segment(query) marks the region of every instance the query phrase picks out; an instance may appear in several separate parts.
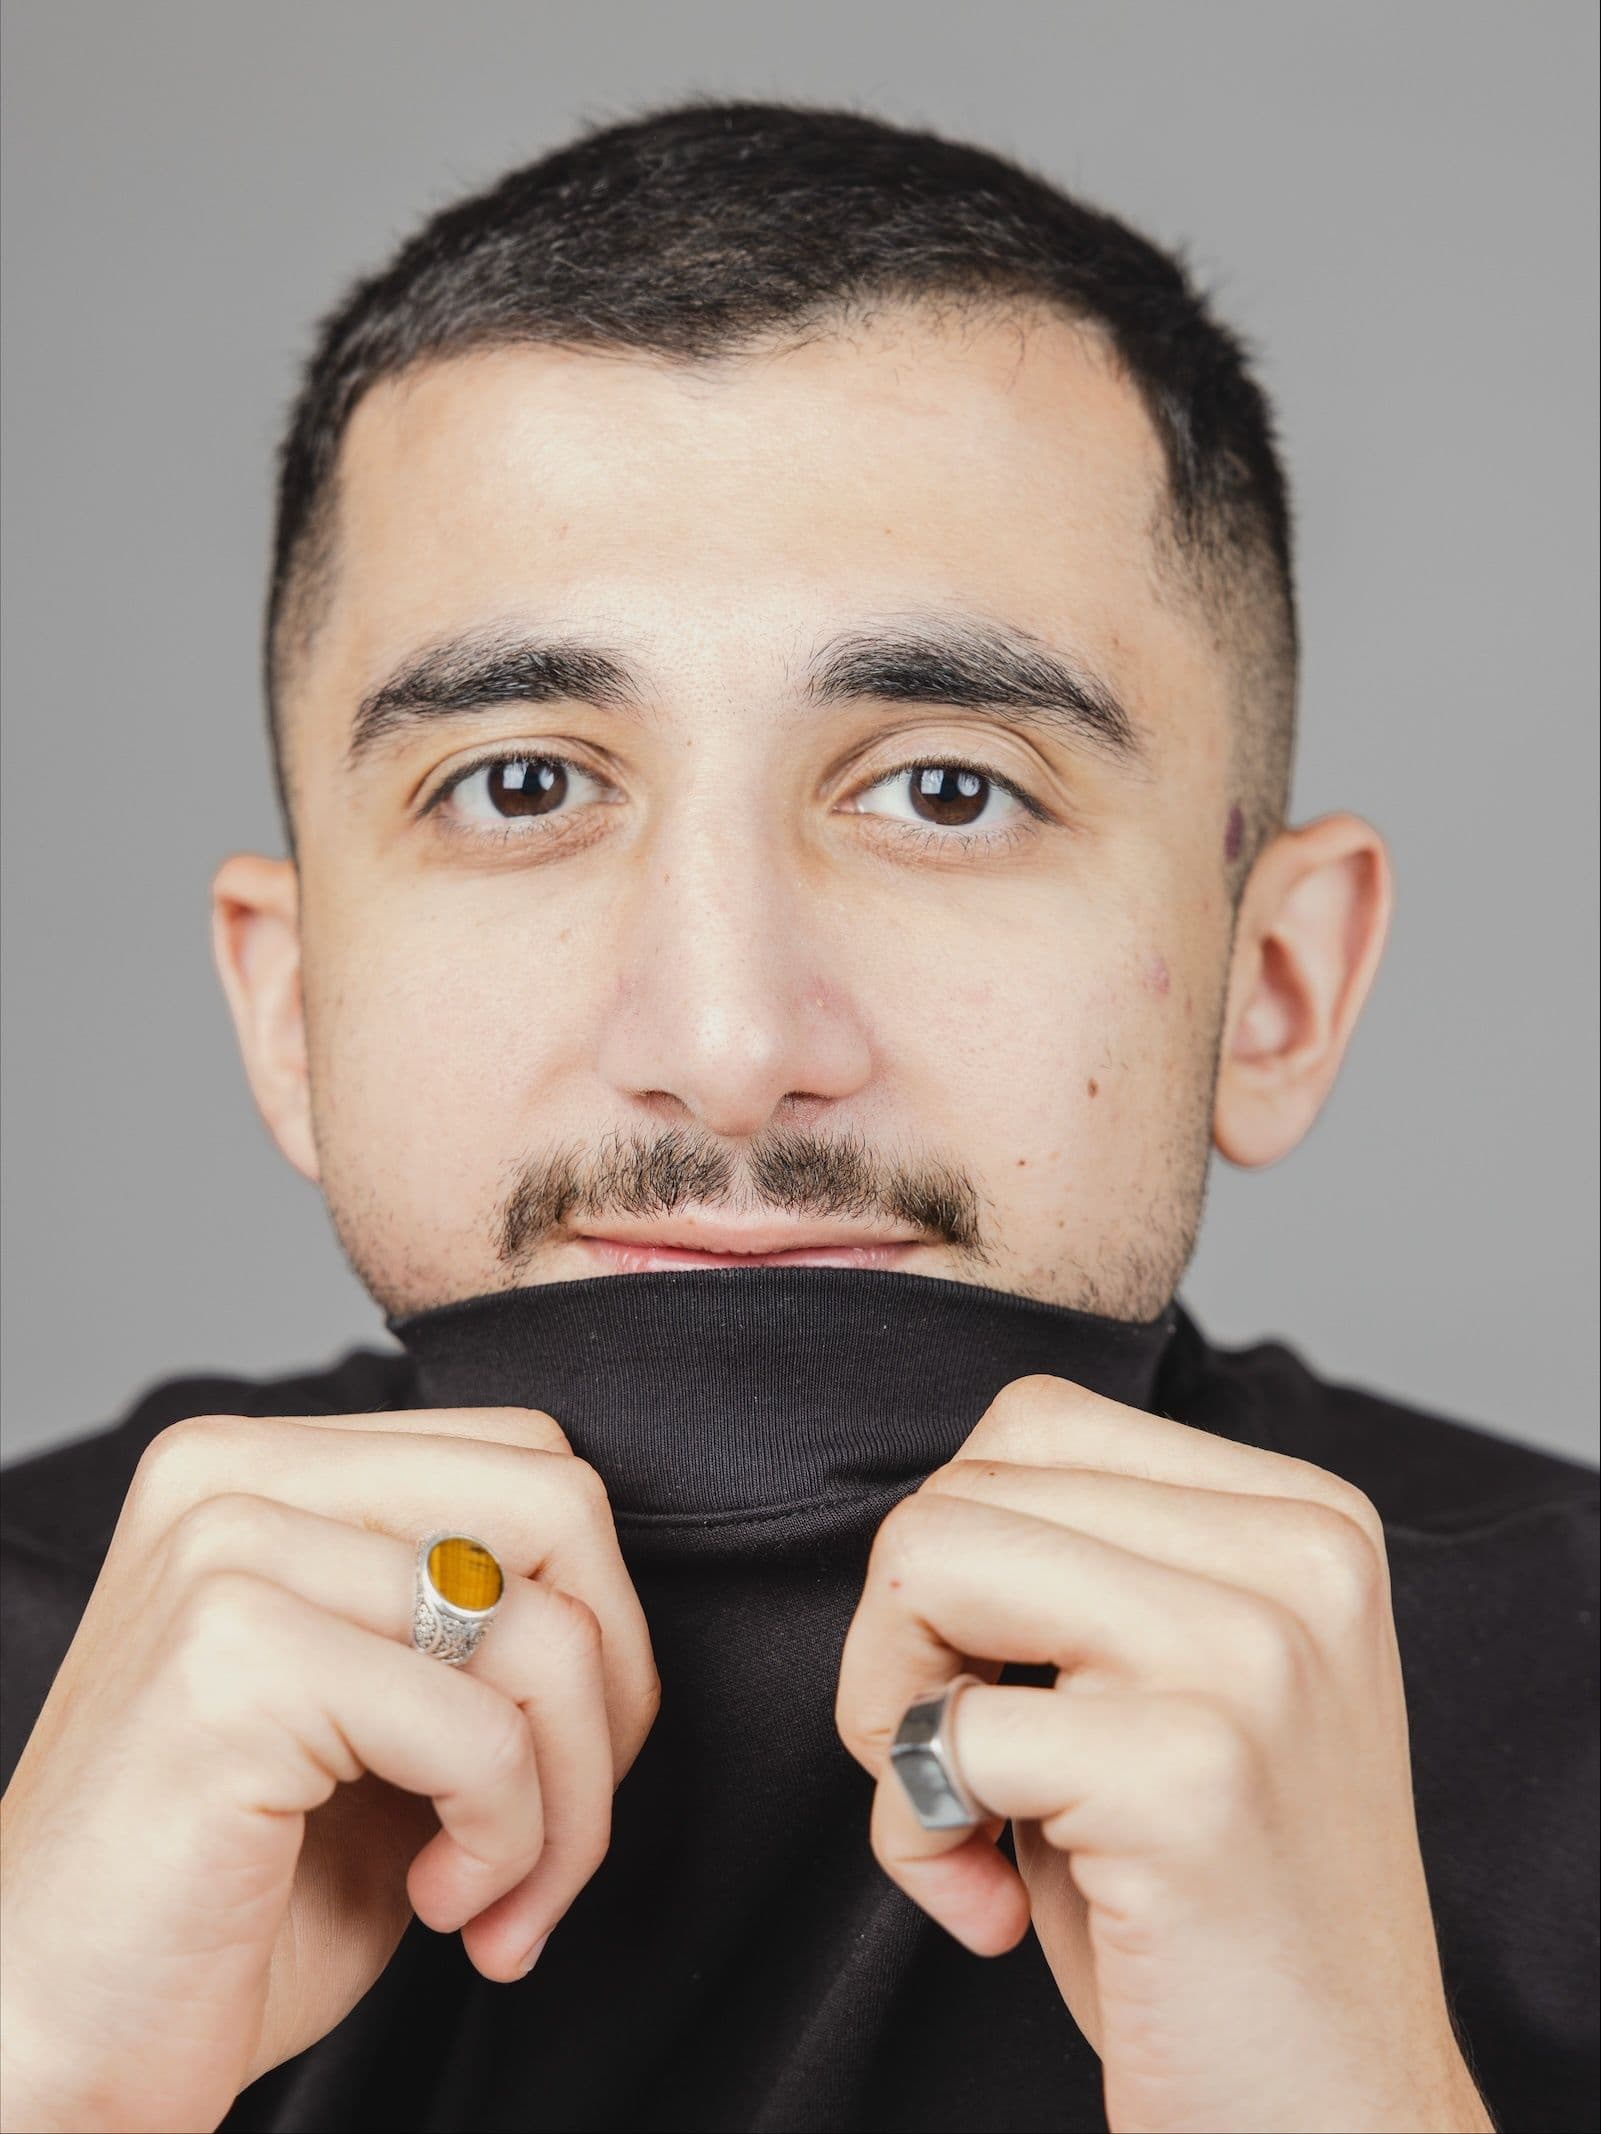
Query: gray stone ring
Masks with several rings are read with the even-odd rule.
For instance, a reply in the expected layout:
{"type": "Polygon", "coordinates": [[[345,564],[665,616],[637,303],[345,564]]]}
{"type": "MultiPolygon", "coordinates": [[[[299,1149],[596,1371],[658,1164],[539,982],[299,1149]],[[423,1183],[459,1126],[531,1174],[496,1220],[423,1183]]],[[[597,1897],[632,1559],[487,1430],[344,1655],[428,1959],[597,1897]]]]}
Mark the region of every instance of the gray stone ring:
{"type": "Polygon", "coordinates": [[[937,1698],[912,1704],[903,1715],[890,1749],[891,1766],[898,1775],[921,1827],[932,1831],[972,1827],[991,1818],[967,1788],[956,1765],[951,1742],[951,1711],[959,1691],[972,1684],[982,1685],[983,1678],[964,1673],[954,1678],[937,1698]]]}

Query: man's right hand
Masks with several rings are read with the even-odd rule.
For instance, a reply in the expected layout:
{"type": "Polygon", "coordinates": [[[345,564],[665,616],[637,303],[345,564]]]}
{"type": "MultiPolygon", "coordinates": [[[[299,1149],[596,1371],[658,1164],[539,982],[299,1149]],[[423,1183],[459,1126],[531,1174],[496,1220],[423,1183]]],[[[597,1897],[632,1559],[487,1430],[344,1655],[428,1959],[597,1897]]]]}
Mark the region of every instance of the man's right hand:
{"type": "Polygon", "coordinates": [[[413,1913],[438,1932],[457,1931],[484,1976],[510,1982],[598,1867],[609,1845],[612,1793],[648,1735],[660,1698],[647,1625],[618,1547],[605,1487],[548,1415],[504,1407],[298,1419],[215,1416],[176,1422],[151,1441],[134,1476],[97,1583],[3,1800],[3,2014],[4,2128],[163,2134],[216,2127],[243,2087],[332,2030],[381,1976],[413,1913]],[[416,1540],[443,1527],[482,1538],[507,1574],[503,1602],[468,1664],[450,1667],[410,1645],[416,1540]]]}

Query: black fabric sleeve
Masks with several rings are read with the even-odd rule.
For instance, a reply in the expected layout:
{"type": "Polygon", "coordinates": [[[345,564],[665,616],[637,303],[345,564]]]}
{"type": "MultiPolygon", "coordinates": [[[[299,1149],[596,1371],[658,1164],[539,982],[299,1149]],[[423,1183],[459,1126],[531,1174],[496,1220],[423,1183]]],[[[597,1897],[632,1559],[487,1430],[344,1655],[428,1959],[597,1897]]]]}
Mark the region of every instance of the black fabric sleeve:
{"type": "Polygon", "coordinates": [[[19,1535],[0,1535],[0,1727],[0,1790],[6,1789],[74,1635],[93,1585],[62,1559],[52,1558],[19,1535]]]}

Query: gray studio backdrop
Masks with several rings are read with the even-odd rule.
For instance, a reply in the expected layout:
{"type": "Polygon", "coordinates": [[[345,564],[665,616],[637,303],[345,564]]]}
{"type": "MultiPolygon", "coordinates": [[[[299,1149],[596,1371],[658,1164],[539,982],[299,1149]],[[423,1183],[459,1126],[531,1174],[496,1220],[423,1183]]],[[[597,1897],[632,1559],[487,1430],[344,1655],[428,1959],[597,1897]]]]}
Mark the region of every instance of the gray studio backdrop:
{"type": "Polygon", "coordinates": [[[1262,348],[1298,495],[1307,658],[1295,812],[1365,811],[1392,843],[1399,905],[1386,962],[1332,1103],[1300,1151],[1266,1174],[1216,1167],[1201,1249],[1182,1293],[1216,1339],[1288,1338],[1319,1368],[1531,1441],[1595,1457],[1595,24],[1590,4],[1230,4],[832,5],[225,4],[225,0],[7,0],[4,121],[4,1457],[96,1428],[156,1378],[201,1369],[286,1371],[389,1336],[340,1255],[319,1196],[281,1161],[252,1109],[209,956],[207,882],[218,859],[241,845],[277,851],[255,672],[273,441],[313,319],[426,212],[596,119],[692,90],[856,102],[1012,151],[1191,254],[1226,314],[1262,348]]]}

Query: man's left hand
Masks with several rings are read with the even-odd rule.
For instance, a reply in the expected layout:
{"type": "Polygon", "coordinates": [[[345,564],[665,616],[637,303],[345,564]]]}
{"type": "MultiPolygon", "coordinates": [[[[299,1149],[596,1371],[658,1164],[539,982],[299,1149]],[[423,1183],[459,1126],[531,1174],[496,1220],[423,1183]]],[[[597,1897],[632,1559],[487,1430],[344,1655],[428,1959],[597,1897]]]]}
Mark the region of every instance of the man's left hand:
{"type": "Polygon", "coordinates": [[[890,1879],[973,1952],[998,1955],[1033,1926],[1067,2007],[1102,2061],[1108,2125],[1115,2130],[1224,2130],[1230,2134],[1419,2130],[1419,2134],[1492,2134],[1450,2021],[1415,1821],[1406,1713],[1382,1522],[1363,1492],[1316,1466],[1129,1408],[1056,1377],[1029,1376],[1004,1387],[956,1457],[892,1510],[880,1528],[844,1651],[836,1713],[843,1742],[875,1779],[871,1846],[890,1879]],[[952,1706],[952,1749],[963,1780],[993,1819],[972,1830],[925,1831],[890,1765],[888,1749],[904,1712],[965,1672],[982,1676],[952,1706]],[[1057,1669],[1052,1687],[999,1685],[1006,1661],[1057,1669]],[[1010,1818],[1020,1875],[995,1843],[1010,1818]]]}

